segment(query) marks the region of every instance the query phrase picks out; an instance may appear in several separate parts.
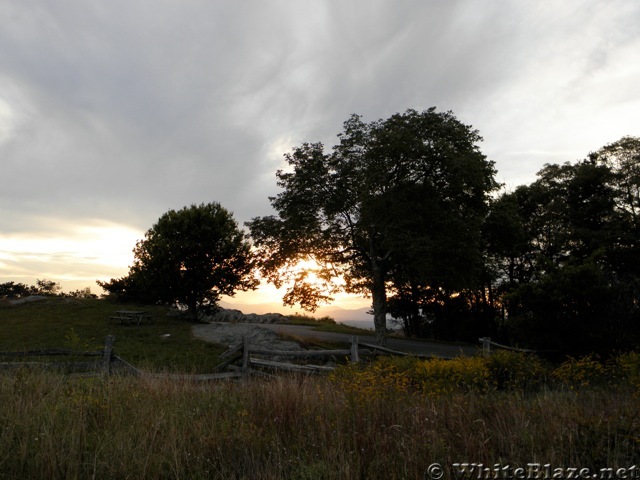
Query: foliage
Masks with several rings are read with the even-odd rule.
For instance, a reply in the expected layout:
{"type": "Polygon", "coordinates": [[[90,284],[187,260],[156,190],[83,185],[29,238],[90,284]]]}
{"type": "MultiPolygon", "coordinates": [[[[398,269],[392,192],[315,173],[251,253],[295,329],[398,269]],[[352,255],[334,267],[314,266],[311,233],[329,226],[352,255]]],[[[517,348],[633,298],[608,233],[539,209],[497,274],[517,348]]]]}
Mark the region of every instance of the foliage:
{"type": "Polygon", "coordinates": [[[576,358],[570,357],[552,371],[551,378],[567,388],[578,390],[586,388],[602,388],[609,389],[618,386],[630,386],[637,391],[640,387],[640,354],[634,350],[623,354],[618,354],[605,361],[594,355],[588,355],[576,358]]]}
{"type": "Polygon", "coordinates": [[[319,324],[331,325],[335,325],[336,323],[334,319],[328,316],[324,316],[319,318],[316,318],[312,316],[303,314],[291,314],[286,316],[291,324],[299,325],[303,325],[316,326],[319,324]]]}
{"type": "Polygon", "coordinates": [[[357,396],[373,397],[380,396],[385,397],[393,393],[404,392],[417,393],[429,396],[438,396],[461,392],[485,393],[496,389],[521,390],[526,385],[528,389],[540,388],[543,368],[540,363],[521,354],[498,353],[487,358],[481,356],[456,358],[451,360],[435,358],[427,360],[420,360],[414,357],[383,357],[368,365],[348,365],[340,368],[331,377],[339,386],[357,396]]]}
{"type": "Polygon", "coordinates": [[[93,294],[91,291],[90,287],[84,287],[86,288],[76,290],[65,294],[66,297],[75,298],[98,298],[97,295],[93,294]]]}
{"type": "Polygon", "coordinates": [[[415,367],[415,360],[410,357],[399,358],[383,357],[370,365],[358,364],[348,364],[340,367],[330,374],[329,378],[340,388],[359,399],[367,399],[396,397],[398,393],[407,393],[413,390],[415,379],[409,374],[415,367]]]}
{"type": "Polygon", "coordinates": [[[571,388],[583,388],[606,382],[608,375],[607,369],[595,356],[583,356],[585,357],[575,358],[571,357],[552,372],[552,377],[571,388]]]}
{"type": "Polygon", "coordinates": [[[416,374],[420,390],[429,395],[439,395],[459,391],[483,392],[493,387],[493,383],[485,359],[481,357],[462,357],[454,360],[437,359],[419,362],[416,374]]]}
{"type": "Polygon", "coordinates": [[[18,299],[34,295],[55,296],[63,296],[73,298],[98,298],[91,291],[90,287],[87,287],[66,293],[61,292],[61,285],[57,282],[44,279],[37,279],[36,285],[29,285],[21,283],[16,283],[12,281],[0,284],[0,299],[18,299]]]}
{"type": "Polygon", "coordinates": [[[330,377],[334,383],[355,397],[384,398],[401,393],[407,393],[431,396],[439,396],[465,392],[485,394],[495,391],[504,391],[530,393],[558,387],[576,390],[595,387],[618,388],[637,390],[640,385],[640,354],[633,352],[620,354],[604,362],[595,356],[570,357],[558,365],[547,364],[531,354],[499,350],[488,356],[461,357],[449,360],[437,358],[422,360],[412,357],[383,357],[369,364],[351,364],[340,367],[330,377]]]}
{"type": "Polygon", "coordinates": [[[484,230],[487,249],[486,265],[504,312],[501,335],[504,340],[516,342],[535,349],[582,355],[592,352],[603,354],[632,348],[640,339],[640,223],[637,216],[640,211],[640,138],[625,137],[574,164],[546,165],[539,173],[536,182],[504,194],[494,202],[484,230]]]}
{"type": "Polygon", "coordinates": [[[79,351],[84,351],[97,350],[97,348],[92,348],[96,345],[95,339],[85,339],[80,337],[72,326],[66,333],[64,339],[64,343],[66,347],[72,350],[79,351]]]}
{"type": "Polygon", "coordinates": [[[640,353],[636,352],[628,352],[615,356],[609,366],[611,373],[618,383],[627,383],[635,387],[636,390],[640,390],[640,353]]]}
{"type": "Polygon", "coordinates": [[[55,296],[60,294],[61,290],[60,284],[56,282],[51,280],[41,279],[37,279],[36,284],[36,288],[35,286],[34,292],[38,294],[43,295],[55,296]]]}
{"type": "Polygon", "coordinates": [[[22,298],[31,295],[34,288],[22,283],[7,282],[0,285],[0,299],[13,299],[22,298]]]}
{"type": "Polygon", "coordinates": [[[164,214],[145,235],[145,239],[138,242],[134,250],[135,259],[127,277],[97,283],[105,290],[126,299],[186,307],[193,318],[197,319],[199,310],[205,306],[215,306],[222,295],[233,295],[236,290],[247,290],[255,288],[259,282],[252,273],[254,267],[249,244],[230,213],[216,202],[183,208],[179,211],[171,210],[164,214]]]}
{"type": "Polygon", "coordinates": [[[474,283],[481,268],[480,243],[480,225],[487,207],[488,194],[495,188],[493,163],[487,160],[476,145],[481,139],[476,130],[458,121],[451,112],[439,113],[433,108],[423,112],[413,110],[366,124],[356,114],[346,121],[338,143],[329,154],[320,143],[301,145],[285,156],[289,169],[277,171],[278,185],[284,190],[270,200],[278,215],[252,219],[248,224],[256,245],[262,274],[277,286],[290,282],[291,286],[284,298],[285,304],[298,304],[312,311],[339,289],[371,295],[375,327],[379,342],[385,342],[388,285],[392,284],[399,290],[411,282],[457,290],[474,283]],[[314,271],[316,282],[309,282],[310,273],[296,268],[300,260],[313,260],[319,266],[314,271]],[[332,281],[340,276],[344,282],[332,281]]]}
{"type": "Polygon", "coordinates": [[[522,391],[537,391],[548,382],[549,367],[535,355],[503,350],[498,350],[491,353],[485,360],[486,364],[492,384],[499,390],[522,391]]]}
{"type": "Polygon", "coordinates": [[[57,282],[45,279],[37,279],[36,285],[28,285],[21,283],[16,283],[12,281],[0,284],[0,299],[15,299],[22,298],[33,295],[56,296],[61,294],[61,286],[57,282]]]}

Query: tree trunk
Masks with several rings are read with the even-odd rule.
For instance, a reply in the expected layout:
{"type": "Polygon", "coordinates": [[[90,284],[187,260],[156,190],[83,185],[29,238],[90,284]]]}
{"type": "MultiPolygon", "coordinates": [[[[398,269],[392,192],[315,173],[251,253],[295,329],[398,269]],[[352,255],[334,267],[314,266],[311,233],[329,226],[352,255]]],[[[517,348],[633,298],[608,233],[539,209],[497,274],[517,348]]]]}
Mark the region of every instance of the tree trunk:
{"type": "Polygon", "coordinates": [[[188,312],[193,321],[196,322],[198,321],[198,304],[195,298],[195,296],[192,296],[192,297],[188,299],[188,312]]]}
{"type": "Polygon", "coordinates": [[[385,275],[379,267],[373,267],[373,283],[371,291],[372,295],[372,304],[374,316],[374,322],[377,344],[381,346],[386,346],[386,336],[387,332],[386,317],[387,309],[385,275]]]}
{"type": "Polygon", "coordinates": [[[420,290],[415,282],[411,281],[410,283],[411,299],[411,330],[410,335],[417,338],[421,337],[421,328],[422,318],[420,314],[420,290]]]}

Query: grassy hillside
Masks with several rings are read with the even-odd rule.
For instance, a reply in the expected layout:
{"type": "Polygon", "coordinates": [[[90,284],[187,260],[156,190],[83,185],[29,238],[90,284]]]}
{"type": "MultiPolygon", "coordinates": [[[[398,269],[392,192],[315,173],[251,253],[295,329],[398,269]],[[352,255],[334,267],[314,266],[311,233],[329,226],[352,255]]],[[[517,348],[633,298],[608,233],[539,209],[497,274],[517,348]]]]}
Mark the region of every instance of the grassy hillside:
{"type": "Polygon", "coordinates": [[[106,336],[112,333],[116,338],[114,349],[117,354],[131,363],[144,369],[195,372],[210,372],[218,362],[218,355],[226,348],[195,339],[191,334],[191,323],[182,318],[168,315],[170,309],[159,306],[121,305],[102,300],[61,298],[53,297],[44,300],[15,305],[5,302],[0,303],[0,351],[18,351],[47,348],[69,348],[83,350],[96,350],[102,348],[106,336]],[[133,326],[123,325],[109,318],[117,310],[144,310],[152,316],[152,323],[148,325],[133,326]]]}
{"type": "MultiPolygon", "coordinates": [[[[211,372],[218,362],[218,356],[227,347],[211,344],[194,338],[191,333],[192,323],[186,319],[171,315],[168,307],[149,305],[116,304],[105,300],[51,297],[42,300],[15,305],[7,301],[0,301],[0,351],[20,351],[49,348],[70,348],[76,350],[97,350],[103,347],[105,337],[110,334],[116,336],[115,353],[136,366],[146,369],[204,373],[211,372]],[[123,325],[109,318],[118,310],[143,310],[152,316],[151,325],[123,325]]],[[[320,330],[362,335],[372,332],[334,323],[332,319],[326,317],[317,320],[309,316],[291,316],[290,323],[313,326],[320,330]]]]}

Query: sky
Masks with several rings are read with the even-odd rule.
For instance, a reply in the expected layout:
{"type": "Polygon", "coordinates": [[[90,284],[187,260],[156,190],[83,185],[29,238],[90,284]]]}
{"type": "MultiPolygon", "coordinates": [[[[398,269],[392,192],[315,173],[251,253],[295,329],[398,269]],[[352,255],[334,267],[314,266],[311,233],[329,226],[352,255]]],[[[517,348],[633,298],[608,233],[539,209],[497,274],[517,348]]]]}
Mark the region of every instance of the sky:
{"type": "MultiPolygon", "coordinates": [[[[335,144],[343,122],[354,112],[371,122],[408,109],[452,111],[460,121],[480,130],[482,152],[495,162],[498,180],[508,189],[531,182],[545,163],[573,162],[625,135],[640,136],[640,3],[636,0],[564,0],[560,2],[509,0],[109,0],[0,0],[0,280],[32,284],[41,277],[59,282],[65,292],[88,286],[98,294],[96,282],[126,275],[135,243],[168,210],[215,200],[232,212],[240,225],[254,217],[272,213],[268,197],[277,193],[275,170],[284,166],[283,155],[300,143],[322,141],[329,147],[335,144]]],[[[256,293],[237,295],[234,306],[278,301],[280,293],[266,286],[256,293]]],[[[337,304],[349,309],[359,300],[340,298],[337,304]]]]}

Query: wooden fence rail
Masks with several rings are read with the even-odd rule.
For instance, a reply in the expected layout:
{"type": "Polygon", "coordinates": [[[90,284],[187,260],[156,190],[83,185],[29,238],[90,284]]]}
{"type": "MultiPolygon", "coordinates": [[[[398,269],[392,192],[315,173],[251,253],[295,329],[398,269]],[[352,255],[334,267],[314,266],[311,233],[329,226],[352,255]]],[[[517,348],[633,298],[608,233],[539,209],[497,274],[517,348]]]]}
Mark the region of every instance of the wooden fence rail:
{"type": "Polygon", "coordinates": [[[380,354],[395,355],[410,355],[422,358],[434,358],[430,356],[410,354],[367,343],[361,343],[356,336],[351,337],[350,348],[345,349],[290,351],[284,350],[272,350],[253,346],[246,340],[228,349],[219,356],[222,361],[217,367],[215,373],[197,375],[175,374],[159,374],[142,371],[114,353],[115,336],[107,335],[103,350],[89,352],[60,349],[48,349],[17,352],[0,352],[0,359],[57,356],[80,357],[95,357],[95,361],[37,362],[20,361],[0,362],[0,369],[27,367],[33,367],[99,375],[129,374],[147,378],[163,378],[190,381],[206,381],[243,378],[253,375],[262,376],[272,376],[264,370],[271,372],[292,372],[308,374],[327,374],[336,368],[331,365],[302,364],[287,362],[282,359],[297,359],[326,358],[334,362],[344,359],[352,363],[360,362],[362,356],[368,356],[380,354]]]}
{"type": "Polygon", "coordinates": [[[478,339],[482,346],[483,354],[487,355],[490,354],[492,346],[502,349],[524,353],[537,353],[533,350],[523,349],[517,348],[504,345],[491,341],[491,337],[482,337],[478,339]]]}
{"type": "Polygon", "coordinates": [[[67,349],[49,349],[33,350],[14,352],[0,352],[0,357],[5,359],[14,358],[43,357],[96,357],[95,361],[72,361],[46,362],[12,361],[0,362],[0,369],[12,369],[28,367],[52,370],[61,370],[73,372],[98,373],[103,373],[110,374],[114,360],[113,355],[113,343],[116,341],[114,336],[110,335],[105,338],[105,344],[103,349],[98,351],[78,351],[67,349]]]}
{"type": "Polygon", "coordinates": [[[268,368],[269,370],[304,373],[321,374],[333,371],[335,367],[329,365],[297,364],[280,361],[284,358],[315,358],[319,357],[332,358],[340,357],[347,358],[352,363],[358,363],[362,356],[367,356],[379,354],[410,356],[427,359],[434,358],[433,356],[412,354],[398,351],[371,344],[359,342],[358,337],[352,335],[349,349],[317,350],[292,351],[274,350],[252,347],[246,339],[239,344],[231,347],[219,356],[226,361],[219,365],[219,369],[225,368],[244,375],[257,374],[264,375],[264,371],[259,371],[252,367],[268,368]],[[263,357],[277,357],[279,360],[272,360],[263,357]]]}

